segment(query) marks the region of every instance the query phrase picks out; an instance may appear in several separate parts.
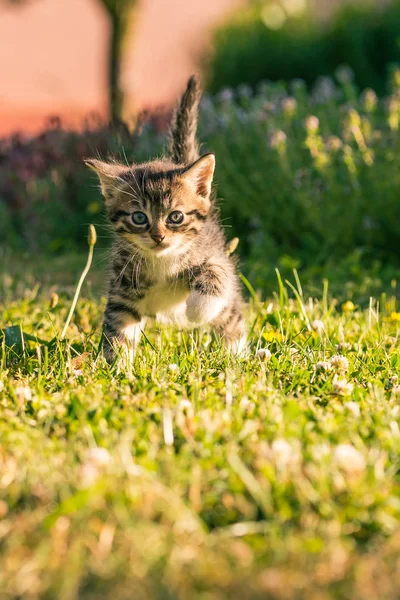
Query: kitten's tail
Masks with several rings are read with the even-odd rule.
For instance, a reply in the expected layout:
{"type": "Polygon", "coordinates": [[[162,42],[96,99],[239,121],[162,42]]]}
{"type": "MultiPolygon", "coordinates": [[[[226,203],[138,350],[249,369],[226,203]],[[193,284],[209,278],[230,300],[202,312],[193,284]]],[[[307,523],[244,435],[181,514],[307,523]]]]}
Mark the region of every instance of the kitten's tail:
{"type": "Polygon", "coordinates": [[[186,90],[183,95],[179,104],[174,113],[170,129],[169,138],[169,154],[174,162],[186,164],[193,162],[199,158],[199,149],[196,135],[198,116],[198,107],[201,95],[199,82],[196,76],[192,75],[188,82],[186,90]]]}

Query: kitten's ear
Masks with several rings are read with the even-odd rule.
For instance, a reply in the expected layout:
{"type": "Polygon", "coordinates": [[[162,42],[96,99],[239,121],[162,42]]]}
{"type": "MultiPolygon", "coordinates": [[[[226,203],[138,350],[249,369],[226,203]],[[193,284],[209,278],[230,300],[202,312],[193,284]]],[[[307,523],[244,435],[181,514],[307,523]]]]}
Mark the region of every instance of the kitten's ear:
{"type": "Polygon", "coordinates": [[[196,193],[204,198],[209,199],[215,167],[215,158],[214,154],[206,154],[199,159],[183,172],[183,179],[195,188],[196,193]]]}
{"type": "Polygon", "coordinates": [[[84,161],[87,166],[96,172],[100,180],[102,192],[106,199],[110,197],[112,190],[118,189],[121,185],[117,183],[118,179],[122,176],[126,168],[121,165],[110,163],[95,159],[88,159],[84,161]]]}

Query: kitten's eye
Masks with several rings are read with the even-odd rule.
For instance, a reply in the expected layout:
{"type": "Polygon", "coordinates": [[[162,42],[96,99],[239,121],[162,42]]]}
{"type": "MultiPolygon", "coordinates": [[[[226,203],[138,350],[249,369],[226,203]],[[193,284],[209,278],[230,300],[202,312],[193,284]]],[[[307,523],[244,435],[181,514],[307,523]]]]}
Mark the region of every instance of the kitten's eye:
{"type": "Polygon", "coordinates": [[[171,223],[175,224],[179,224],[183,222],[184,216],[182,212],[178,211],[174,211],[169,215],[168,219],[171,223]]]}
{"type": "Polygon", "coordinates": [[[147,223],[148,221],[146,214],[140,211],[139,211],[132,213],[132,220],[134,224],[139,225],[143,225],[147,223]]]}

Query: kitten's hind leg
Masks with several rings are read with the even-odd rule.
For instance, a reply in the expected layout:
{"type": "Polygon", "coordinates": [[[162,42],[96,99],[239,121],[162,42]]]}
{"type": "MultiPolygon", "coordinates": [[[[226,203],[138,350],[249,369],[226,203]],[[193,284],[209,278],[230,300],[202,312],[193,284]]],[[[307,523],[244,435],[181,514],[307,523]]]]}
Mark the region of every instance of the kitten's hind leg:
{"type": "Polygon", "coordinates": [[[234,303],[227,306],[213,323],[214,330],[222,337],[227,349],[235,355],[242,356],[247,352],[247,332],[245,323],[239,303],[234,303]]]}

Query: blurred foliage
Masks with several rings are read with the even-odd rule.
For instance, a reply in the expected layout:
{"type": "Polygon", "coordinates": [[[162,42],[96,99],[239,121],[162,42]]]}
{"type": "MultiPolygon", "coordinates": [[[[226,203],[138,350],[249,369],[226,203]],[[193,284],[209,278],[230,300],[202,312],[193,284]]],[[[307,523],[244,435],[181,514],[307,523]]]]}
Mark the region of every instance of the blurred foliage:
{"type": "MultiPolygon", "coordinates": [[[[229,238],[238,236],[246,274],[255,285],[266,288],[275,277],[274,270],[277,265],[286,276],[294,268],[301,269],[303,282],[331,275],[337,281],[353,281],[346,293],[368,296],[372,287],[380,288],[382,278],[389,282],[399,271],[400,224],[398,217],[400,178],[400,71],[392,70],[390,96],[380,100],[371,88],[359,95],[350,69],[342,68],[337,71],[338,84],[331,78],[320,78],[310,93],[299,79],[289,86],[273,83],[262,83],[255,94],[249,86],[243,85],[236,90],[226,89],[214,98],[206,95],[201,104],[200,139],[206,140],[205,148],[217,153],[216,182],[224,226],[229,238]]],[[[147,159],[160,153],[164,138],[148,123],[133,136],[113,133],[102,123],[92,120],[81,134],[65,131],[57,121],[41,137],[28,141],[16,137],[3,141],[0,147],[0,236],[8,246],[37,251],[70,251],[84,245],[88,222],[105,226],[104,234],[109,240],[97,181],[81,161],[88,156],[114,157],[124,162],[147,159]]]]}
{"type": "Polygon", "coordinates": [[[396,0],[389,3],[366,2],[342,5],[325,23],[317,19],[313,11],[300,10],[304,3],[297,0],[283,0],[271,2],[256,2],[238,13],[234,19],[217,32],[215,39],[215,48],[209,64],[209,90],[214,93],[224,87],[247,83],[253,86],[262,80],[287,81],[297,77],[303,78],[307,84],[313,84],[318,76],[331,74],[340,64],[348,64],[354,72],[357,85],[361,87],[373,87],[378,94],[384,94],[388,62],[400,61],[400,1],[396,0]]]}
{"type": "Polygon", "coordinates": [[[399,265],[400,229],[397,216],[400,181],[400,147],[399,130],[400,108],[400,72],[394,68],[391,77],[391,94],[381,101],[371,88],[359,95],[350,69],[343,67],[336,72],[338,83],[327,77],[318,79],[312,91],[308,92],[304,80],[296,80],[288,87],[283,84],[261,83],[255,95],[249,86],[243,84],[234,91],[228,88],[220,92],[214,102],[205,102],[202,123],[206,125],[205,136],[211,149],[216,152],[218,193],[223,199],[223,215],[241,240],[241,252],[249,258],[246,273],[260,286],[272,274],[277,263],[288,270],[301,267],[307,271],[310,278],[319,273],[339,277],[342,266],[355,282],[364,264],[372,277],[382,275],[382,265],[399,265]]]}

